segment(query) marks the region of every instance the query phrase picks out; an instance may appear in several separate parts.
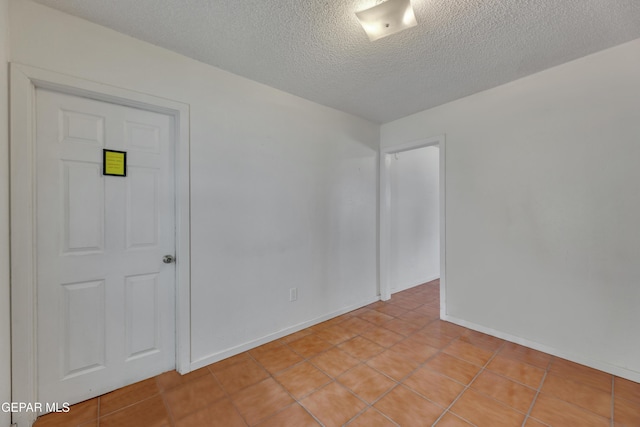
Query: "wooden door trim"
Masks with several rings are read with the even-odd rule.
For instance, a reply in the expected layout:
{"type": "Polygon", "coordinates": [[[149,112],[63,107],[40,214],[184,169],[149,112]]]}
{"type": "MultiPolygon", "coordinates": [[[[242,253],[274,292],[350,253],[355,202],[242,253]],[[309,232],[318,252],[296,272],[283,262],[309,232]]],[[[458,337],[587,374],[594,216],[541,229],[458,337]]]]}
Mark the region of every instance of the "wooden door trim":
{"type": "MultiPolygon", "coordinates": [[[[189,108],[187,104],[115,87],[12,62],[10,72],[10,147],[11,259],[12,402],[38,402],[37,389],[36,255],[35,130],[36,88],[48,89],[63,93],[170,115],[175,119],[175,162],[176,278],[176,369],[183,374],[191,371],[190,313],[190,163],[189,108]]],[[[12,422],[21,425],[31,425],[38,413],[13,413],[12,422]]]]}

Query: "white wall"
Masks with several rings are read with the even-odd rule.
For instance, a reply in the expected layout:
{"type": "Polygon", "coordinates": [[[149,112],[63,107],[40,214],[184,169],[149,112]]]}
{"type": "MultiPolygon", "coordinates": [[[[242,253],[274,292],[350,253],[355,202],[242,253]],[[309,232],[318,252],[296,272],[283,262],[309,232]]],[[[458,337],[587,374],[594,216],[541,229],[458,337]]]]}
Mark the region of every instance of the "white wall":
{"type": "Polygon", "coordinates": [[[384,147],[433,135],[447,134],[446,180],[447,265],[446,304],[447,315],[471,325],[640,381],[640,344],[637,328],[640,323],[640,226],[640,166],[640,40],[636,40],[472,96],[383,125],[380,140],[384,147]]]}
{"type": "MultiPolygon", "coordinates": [[[[10,281],[9,272],[9,194],[8,143],[8,63],[9,58],[8,33],[9,14],[8,9],[8,0],[0,0],[0,403],[11,401],[10,362],[10,292],[9,285],[10,281]]],[[[0,411],[0,426],[10,426],[10,414],[0,411]]]]}
{"type": "Polygon", "coordinates": [[[401,152],[390,156],[389,176],[390,196],[390,236],[389,281],[392,292],[397,292],[439,278],[440,269],[439,242],[439,148],[433,146],[401,152]]]}
{"type": "Polygon", "coordinates": [[[179,101],[190,104],[191,128],[192,358],[195,368],[237,351],[245,344],[350,307],[354,308],[377,299],[376,268],[376,181],[379,126],[231,74],[93,24],[25,0],[10,1],[12,61],[179,101]],[[298,301],[290,304],[288,291],[293,287],[298,287],[298,301]]]}

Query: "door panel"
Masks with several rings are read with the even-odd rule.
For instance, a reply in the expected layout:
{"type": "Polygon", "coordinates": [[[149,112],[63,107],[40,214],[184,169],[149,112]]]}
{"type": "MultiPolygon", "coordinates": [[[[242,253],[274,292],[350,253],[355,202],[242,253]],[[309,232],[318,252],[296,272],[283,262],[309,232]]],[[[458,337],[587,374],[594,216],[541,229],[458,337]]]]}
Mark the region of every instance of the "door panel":
{"type": "Polygon", "coordinates": [[[63,379],[67,379],[94,371],[105,367],[105,353],[106,349],[105,336],[105,288],[103,280],[89,282],[68,284],[61,285],[63,304],[61,312],[61,329],[64,333],[64,339],[62,351],[63,379]]]}
{"type": "Polygon", "coordinates": [[[78,402],[175,368],[175,264],[163,264],[162,256],[175,253],[174,177],[173,173],[174,123],[171,116],[39,89],[36,93],[37,116],[36,175],[36,194],[38,399],[44,402],[78,402]],[[102,148],[127,151],[127,177],[102,176],[102,148]]]}
{"type": "Polygon", "coordinates": [[[72,142],[96,145],[102,147],[104,140],[104,117],[87,114],[82,112],[65,110],[60,109],[59,113],[60,123],[59,127],[60,131],[60,140],[63,142],[72,142]]]}
{"type": "Polygon", "coordinates": [[[158,189],[158,170],[149,168],[130,167],[128,172],[127,187],[127,212],[126,227],[127,249],[148,248],[156,247],[158,240],[158,189]]]}
{"type": "Polygon", "coordinates": [[[126,278],[126,298],[125,302],[126,312],[126,322],[127,348],[126,355],[128,360],[143,357],[160,351],[158,323],[158,274],[149,274],[147,275],[131,276],[126,278]]]}
{"type": "Polygon", "coordinates": [[[147,124],[128,121],[125,123],[126,129],[126,140],[128,149],[132,150],[155,153],[160,153],[160,128],[147,124]]]}
{"type": "Polygon", "coordinates": [[[100,173],[100,165],[93,163],[62,160],[61,164],[62,168],[62,177],[61,202],[63,209],[62,228],[61,232],[63,246],[62,251],[63,255],[95,253],[102,252],[104,248],[104,182],[100,173]]]}

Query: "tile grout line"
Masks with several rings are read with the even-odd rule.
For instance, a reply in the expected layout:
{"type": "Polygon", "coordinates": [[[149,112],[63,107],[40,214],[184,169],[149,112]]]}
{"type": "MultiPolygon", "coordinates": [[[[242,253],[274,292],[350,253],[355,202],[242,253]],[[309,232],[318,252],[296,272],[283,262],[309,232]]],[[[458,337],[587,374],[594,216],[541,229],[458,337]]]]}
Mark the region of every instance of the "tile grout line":
{"type": "MultiPolygon", "coordinates": [[[[224,392],[225,396],[231,404],[238,415],[239,415],[248,427],[249,425],[245,418],[240,411],[231,397],[231,395],[222,384],[213,371],[210,367],[211,365],[206,366],[207,370],[214,380],[218,385],[223,392],[224,392]]],[[[205,407],[191,413],[198,412],[205,409],[205,407]]],[[[253,356],[246,351],[247,355],[253,359],[253,356]]]]}
{"type": "MultiPolygon", "coordinates": [[[[302,360],[275,373],[272,373],[265,368],[263,364],[259,362],[249,350],[246,352],[250,358],[262,368],[277,384],[281,386],[286,393],[293,399],[294,403],[288,405],[261,421],[261,422],[275,416],[290,407],[294,404],[298,404],[306,412],[317,422],[322,426],[325,426],[321,421],[302,404],[301,400],[329,385],[337,382],[336,378],[330,375],[322,369],[314,364],[311,359],[325,353],[333,348],[338,348],[337,345],[330,343],[332,346],[318,353],[308,357],[301,354],[293,348],[289,346],[290,342],[281,342],[282,346],[287,348],[295,354],[302,358],[302,360]],[[286,387],[277,380],[275,374],[286,372],[303,363],[308,363],[332,380],[327,383],[322,385],[308,392],[299,399],[294,396],[286,387]]],[[[301,339],[318,332],[317,330],[313,330],[310,333],[300,338],[301,339]]],[[[330,327],[335,325],[331,325],[320,329],[320,331],[330,327]]],[[[343,321],[335,323],[336,326],[345,321],[343,321]]],[[[355,396],[361,400],[359,396],[355,396]]],[[[355,415],[361,415],[359,413],[355,415]]],[[[360,336],[359,334],[355,336],[360,336]]]]}
{"type": "MultiPolygon", "coordinates": [[[[370,408],[373,408],[373,403],[369,404],[356,394],[349,388],[340,384],[336,376],[334,377],[320,367],[313,363],[311,359],[325,353],[334,348],[339,349],[338,345],[342,343],[342,342],[335,344],[329,342],[330,347],[318,353],[308,357],[304,356],[290,346],[290,342],[281,342],[282,345],[302,358],[300,361],[277,372],[272,373],[248,350],[246,353],[250,359],[260,366],[276,383],[283,387],[284,390],[293,400],[295,402],[282,408],[278,411],[266,418],[260,421],[261,422],[273,417],[295,404],[299,405],[315,420],[321,425],[324,425],[315,415],[308,411],[306,407],[301,402],[302,398],[298,399],[289,392],[276,378],[275,374],[287,371],[303,363],[308,363],[329,377],[331,381],[305,394],[303,398],[307,397],[332,383],[335,383],[346,388],[347,390],[366,405],[364,409],[356,414],[351,419],[347,420],[347,424],[351,422],[370,408]]],[[[209,373],[214,376],[215,379],[221,387],[231,402],[238,413],[244,418],[233,402],[229,393],[222,386],[212,370],[208,369],[209,373]]],[[[374,368],[370,367],[385,376],[392,379],[397,384],[392,387],[385,393],[378,398],[376,402],[401,384],[401,383],[374,368]]],[[[306,336],[314,334],[318,332],[336,325],[339,325],[348,319],[327,326],[318,330],[313,330],[306,336]]],[[[359,359],[359,363],[348,370],[340,374],[341,375],[356,367],[356,366],[363,365],[370,366],[366,364],[365,360],[359,359]]],[[[368,322],[372,324],[371,328],[376,327],[384,327],[355,315],[353,317],[357,317],[361,320],[368,322]]],[[[366,338],[362,336],[362,332],[358,332],[355,336],[343,341],[345,342],[358,337],[366,338]]],[[[436,318],[426,323],[423,327],[439,319],[436,318]]],[[[382,346],[384,349],[381,353],[391,348],[382,346]]],[[[388,419],[389,419],[384,413],[380,413],[388,419]]],[[[398,317],[389,315],[390,317],[396,318],[398,317]]],[[[406,335],[403,339],[409,338],[406,335]]],[[[386,313],[378,312],[384,314],[386,313]]],[[[392,419],[391,421],[395,423],[392,419]]],[[[304,337],[299,338],[303,339],[304,337]]]]}
{"type": "MultiPolygon", "coordinates": [[[[403,382],[417,371],[421,369],[426,367],[425,365],[433,358],[434,358],[439,354],[446,354],[459,360],[465,362],[470,363],[465,360],[458,357],[457,355],[452,355],[443,351],[455,341],[459,340],[465,334],[462,334],[452,338],[448,344],[439,349],[439,351],[431,356],[421,364],[415,369],[400,380],[397,385],[389,390],[378,398],[376,401],[380,400],[398,386],[401,385],[405,385],[407,387],[403,382]]],[[[501,352],[503,348],[506,344],[505,340],[497,349],[493,351],[493,354],[489,360],[482,366],[480,370],[469,383],[468,385],[464,385],[464,388],[454,401],[442,412],[440,416],[435,423],[439,422],[463,393],[467,390],[476,379],[485,369],[492,360],[501,352]]],[[[410,388],[413,392],[417,394],[426,400],[433,403],[440,408],[440,405],[418,392],[410,388]]],[[[500,374],[495,374],[502,377],[515,382],[523,385],[529,387],[528,385],[521,383],[510,378],[504,376],[500,374]]],[[[442,320],[438,318],[435,318],[425,324],[423,328],[430,324],[442,320]]],[[[389,378],[396,381],[383,372],[381,372],[376,369],[376,371],[389,378]]],[[[433,370],[429,368],[425,368],[433,372],[443,375],[445,375],[433,370]]],[[[409,338],[413,333],[405,337],[405,339],[409,338]]],[[[486,396],[493,400],[497,400],[490,396],[486,396]]],[[[458,382],[459,381],[453,380],[462,385],[464,384],[458,382]]],[[[502,402],[496,401],[504,405],[506,405],[502,402]]],[[[377,326],[384,327],[383,325],[379,325],[377,326]]],[[[518,361],[524,363],[523,361],[517,360],[518,361]]],[[[510,356],[509,359],[513,360],[510,356]]],[[[465,419],[465,421],[469,421],[465,419]]]]}
{"type": "MultiPolygon", "coordinates": [[[[444,349],[449,346],[453,342],[460,339],[464,334],[462,334],[452,339],[448,344],[441,348],[440,348],[438,352],[434,354],[421,364],[415,369],[398,382],[398,384],[379,397],[376,401],[382,399],[385,395],[389,393],[399,385],[404,385],[404,380],[405,380],[418,370],[424,367],[428,361],[442,353],[449,354],[444,352],[444,349]]],[[[463,392],[467,390],[480,374],[484,371],[486,367],[500,352],[506,344],[504,341],[501,346],[497,348],[492,356],[485,364],[472,380],[464,388],[461,393],[457,397],[449,406],[440,416],[436,421],[436,424],[456,402],[463,392]]],[[[521,384],[529,388],[530,386],[498,373],[495,374],[499,376],[505,378],[518,384],[521,384]]],[[[425,328],[423,327],[442,319],[435,318],[423,325],[420,329],[425,328]]],[[[529,365],[530,364],[517,358],[505,356],[512,360],[529,365]]],[[[436,403],[435,402],[412,389],[410,389],[430,402],[436,403]]],[[[376,371],[395,381],[395,380],[387,375],[383,372],[381,372],[376,369],[376,371]]],[[[462,361],[467,361],[464,359],[462,359],[455,355],[449,355],[462,361]]],[[[405,339],[410,338],[413,333],[403,338],[405,339]]],[[[497,400],[489,395],[487,396],[493,400],[497,400]]],[[[496,401],[502,404],[508,406],[504,402],[496,401]]],[[[525,414],[525,421],[527,420],[528,414],[525,414]]],[[[375,325],[383,328],[384,328],[384,325],[375,325]]],[[[543,380],[546,375],[546,371],[543,376],[543,380]]],[[[547,370],[548,367],[551,362],[551,360],[547,366],[547,370]]],[[[391,316],[397,319],[397,316],[391,316]]],[[[439,407],[441,405],[435,404],[439,407]]],[[[377,311],[377,309],[371,309],[377,311]]],[[[390,348],[385,348],[388,350],[390,348]]],[[[433,372],[439,373],[435,371],[433,372]]]]}
{"type": "MultiPolygon", "coordinates": [[[[168,388],[163,387],[160,393],[160,397],[169,417],[169,422],[171,426],[175,426],[179,420],[177,420],[170,405],[165,395],[169,391],[174,390],[182,386],[183,384],[172,387],[168,388]]],[[[200,411],[204,409],[204,407],[195,410],[182,418],[185,418],[190,415],[200,411]]],[[[217,380],[209,368],[206,369],[213,378],[214,376],[213,380],[217,382],[217,380]]],[[[160,390],[160,384],[156,376],[156,384],[160,390]]],[[[189,381],[183,383],[185,384],[189,384],[189,381]]],[[[190,381],[196,380],[198,378],[195,378],[190,381]]]]}
{"type": "MultiPolygon", "coordinates": [[[[589,408],[581,406],[576,403],[572,402],[566,400],[561,397],[551,395],[551,398],[559,400],[573,407],[591,414],[592,415],[601,418],[606,419],[606,417],[598,413],[594,412],[589,408]]],[[[575,382],[584,386],[596,389],[602,391],[602,390],[596,387],[592,387],[578,380],[573,379],[572,377],[568,377],[562,376],[562,378],[575,382]]],[[[550,371],[551,366],[554,360],[558,359],[557,357],[553,357],[550,361],[547,369],[550,371]]],[[[541,382],[540,387],[540,391],[535,395],[534,404],[538,396],[541,392],[543,384],[541,382]]],[[[536,421],[540,422],[545,425],[549,425],[538,420],[534,418],[536,421]]],[[[546,379],[547,373],[546,371],[543,380],[546,379]]],[[[615,376],[612,376],[612,381],[614,380],[615,376]]],[[[554,373],[552,374],[559,375],[558,373],[554,373]]],[[[613,395],[613,388],[612,393],[613,395]]]]}
{"type": "MultiPolygon", "coordinates": [[[[460,398],[470,387],[473,382],[477,379],[479,375],[484,372],[486,368],[500,352],[506,344],[505,340],[500,346],[500,347],[495,350],[493,354],[481,368],[471,380],[469,383],[464,386],[464,387],[456,397],[442,413],[431,426],[435,426],[453,406],[460,398]]],[[[474,424],[464,418],[460,417],[462,419],[468,422],[473,425],[474,424]]]]}
{"type": "MultiPolygon", "coordinates": [[[[170,406],[167,402],[165,396],[165,391],[164,389],[160,392],[160,396],[166,411],[168,415],[171,426],[175,426],[177,420],[176,420],[172,410],[170,406]]],[[[156,378],[156,385],[157,383],[157,376],[156,378]]],[[[198,411],[193,411],[196,412],[198,411]]]]}
{"type": "MultiPolygon", "coordinates": [[[[158,379],[159,375],[154,377],[156,385],[159,391],[160,397],[162,401],[166,411],[169,418],[170,425],[175,426],[178,420],[176,419],[172,409],[167,400],[165,394],[173,389],[176,389],[190,382],[186,381],[185,383],[168,388],[160,388],[160,384],[158,379]]],[[[184,418],[192,414],[204,409],[204,407],[193,411],[183,417],[184,418]]],[[[208,373],[213,376],[213,373],[207,368],[208,373]]],[[[195,378],[190,381],[196,380],[195,378]]],[[[213,381],[216,381],[215,377],[213,381]]]]}
{"type": "MultiPolygon", "coordinates": [[[[152,399],[156,397],[162,393],[159,391],[157,392],[152,395],[138,401],[128,404],[108,413],[100,416],[103,417],[110,416],[117,413],[147,401],[152,399]]],[[[115,391],[120,390],[122,389],[116,389],[118,390],[113,390],[115,391]]],[[[101,395],[100,397],[105,396],[101,395]]],[[[155,377],[151,377],[154,378],[155,380],[155,377]]]]}
{"type": "MultiPolygon", "coordinates": [[[[359,359],[359,363],[353,367],[342,373],[339,375],[342,375],[360,365],[364,365],[372,369],[382,375],[392,380],[395,384],[371,403],[365,401],[351,389],[343,385],[339,382],[337,378],[330,375],[321,368],[315,365],[310,359],[319,355],[325,353],[334,347],[339,349],[338,345],[342,343],[335,344],[330,348],[323,351],[311,357],[306,358],[299,363],[307,362],[322,372],[330,378],[332,378],[332,381],[345,388],[352,394],[366,405],[364,409],[360,411],[347,421],[346,425],[352,422],[370,408],[375,409],[373,406],[376,403],[399,386],[402,385],[402,381],[407,378],[411,375],[418,369],[429,361],[433,357],[441,352],[442,348],[436,353],[430,357],[421,364],[415,369],[400,380],[399,381],[371,366],[365,363],[374,357],[390,349],[395,343],[388,347],[382,345],[373,341],[371,341],[384,349],[380,353],[376,354],[365,360],[359,359]]],[[[383,323],[379,325],[362,318],[357,315],[351,317],[357,317],[361,320],[372,324],[372,326],[364,331],[359,332],[354,336],[344,341],[345,342],[355,338],[360,337],[367,340],[369,339],[361,335],[363,332],[374,327],[378,327],[383,328],[390,331],[389,329],[383,327],[383,323]]],[[[309,396],[318,390],[327,386],[328,384],[323,385],[306,394],[305,396],[309,396]]],[[[282,343],[285,345],[291,350],[297,354],[301,356],[296,350],[292,348],[288,345],[290,343],[282,343]]],[[[438,318],[434,318],[421,327],[424,327],[438,320],[438,318]]],[[[384,417],[388,419],[395,424],[396,424],[394,420],[390,419],[386,414],[380,412],[384,417]]],[[[415,331],[410,334],[406,336],[401,340],[399,342],[404,340],[410,337],[415,331]]],[[[323,425],[314,415],[310,413],[314,419],[323,425]]],[[[388,315],[394,319],[400,319],[396,316],[388,315]]],[[[294,400],[300,404],[306,410],[302,404],[298,400],[294,398],[294,400]]],[[[369,309],[374,310],[379,313],[386,314],[375,309],[369,309]]],[[[338,325],[343,322],[340,322],[335,325],[338,325]]],[[[286,388],[284,389],[290,394],[286,388]]],[[[407,312],[412,310],[410,308],[407,312]]],[[[311,333],[318,333],[315,331],[311,333]]],[[[389,319],[390,322],[393,319],[389,319]]],[[[256,360],[257,364],[259,362],[256,360]]],[[[431,402],[428,398],[427,400],[431,402]]],[[[289,368],[284,369],[288,370],[289,368]]],[[[453,339],[457,339],[457,337],[453,339]]]]}
{"type": "Polygon", "coordinates": [[[611,409],[610,416],[611,414],[610,426],[613,427],[615,426],[614,418],[615,414],[615,377],[616,376],[612,375],[611,384],[612,389],[611,396],[611,409]]]}
{"type": "MultiPolygon", "coordinates": [[[[285,372],[297,366],[310,361],[310,358],[306,358],[288,346],[288,343],[282,341],[282,346],[287,348],[304,359],[292,365],[277,372],[272,373],[250,353],[251,349],[245,352],[250,359],[266,372],[270,376],[237,391],[239,392],[270,378],[280,386],[292,399],[293,403],[287,405],[265,418],[258,421],[259,424],[281,413],[296,404],[297,404],[317,422],[322,426],[325,426],[321,421],[302,404],[300,400],[293,396],[289,390],[277,380],[275,374],[285,372]]],[[[237,407],[231,398],[231,396],[216,377],[216,380],[227,395],[230,401],[238,413],[243,419],[248,426],[251,426],[237,407]]],[[[335,381],[335,378],[334,380],[315,389],[303,396],[304,398],[335,381]]],[[[325,352],[324,351],[317,354],[321,354],[325,352]]],[[[210,369],[211,373],[215,376],[210,369]]]]}
{"type": "MultiPolygon", "coordinates": [[[[418,364],[418,366],[399,380],[394,378],[363,361],[363,364],[396,383],[396,384],[383,393],[371,403],[370,407],[376,409],[372,406],[381,400],[386,396],[399,387],[404,386],[421,397],[439,407],[442,407],[440,405],[407,386],[403,382],[419,370],[425,367],[427,363],[438,355],[443,353],[443,349],[462,336],[462,334],[451,339],[449,343],[441,348],[439,348],[437,352],[430,356],[423,362],[418,364]]],[[[418,331],[431,324],[441,320],[437,317],[429,321],[416,330],[405,336],[402,334],[404,338],[388,347],[384,347],[383,351],[371,357],[367,361],[378,355],[390,350],[394,345],[407,339],[414,335],[418,331]]],[[[379,411],[385,418],[390,419],[393,423],[397,425],[397,423],[382,412],[379,411]]],[[[377,326],[389,330],[382,325],[375,325],[377,326]]],[[[443,416],[446,410],[439,417],[436,422],[443,416]]],[[[403,320],[396,316],[392,316],[393,318],[403,320]]],[[[415,310],[415,309],[408,309],[407,312],[415,310]]],[[[352,422],[356,417],[355,417],[348,422],[352,422]]],[[[415,308],[417,308],[426,304],[422,304],[415,308]]],[[[396,333],[398,332],[392,331],[390,331],[396,333]]]]}
{"type": "MultiPolygon", "coordinates": [[[[343,427],[348,425],[354,422],[360,415],[364,414],[367,410],[371,409],[379,413],[380,414],[390,422],[396,426],[401,427],[401,426],[388,416],[384,413],[375,408],[371,404],[364,409],[349,420],[343,425],[343,427]]],[[[393,390],[397,387],[392,387],[393,390]]]]}
{"type": "MultiPolygon", "coordinates": [[[[295,364],[280,371],[279,372],[287,371],[291,369],[295,366],[299,365],[303,363],[308,363],[312,366],[317,369],[332,380],[328,383],[320,386],[310,391],[303,396],[299,399],[292,395],[291,392],[272,375],[273,379],[294,399],[294,402],[304,409],[312,418],[322,426],[325,426],[319,419],[302,404],[302,402],[300,401],[332,383],[336,383],[341,386],[338,382],[337,378],[330,375],[321,368],[313,363],[311,359],[321,354],[325,353],[331,349],[336,348],[342,351],[338,346],[342,343],[361,336],[358,332],[356,335],[341,342],[337,344],[332,344],[332,347],[312,356],[306,358],[299,353],[293,348],[290,347],[288,342],[284,342],[282,346],[285,346],[296,354],[303,358],[303,360],[295,364]]],[[[345,423],[345,425],[351,422],[356,418],[362,414],[368,409],[373,406],[370,405],[359,396],[350,390],[349,388],[345,387],[352,394],[366,405],[364,409],[356,414],[345,423]]],[[[360,358],[359,363],[354,366],[346,371],[340,374],[341,375],[347,372],[364,363],[360,358]]],[[[336,323],[337,326],[345,321],[336,323]]],[[[317,332],[313,331],[310,335],[317,332]]],[[[345,353],[350,356],[346,351],[345,353]]],[[[357,317],[356,315],[351,317],[357,317]]],[[[255,361],[259,363],[256,359],[255,361]]],[[[279,413],[283,411],[278,411],[279,413]]],[[[276,414],[271,415],[275,416],[276,414]]],[[[335,325],[331,325],[330,327],[335,325]]],[[[252,358],[254,357],[250,355],[252,358]]]]}
{"type": "MultiPolygon", "coordinates": [[[[349,388],[338,381],[337,376],[332,381],[340,384],[339,385],[346,388],[351,393],[366,404],[365,408],[356,414],[343,425],[348,425],[361,415],[365,413],[368,409],[378,410],[373,407],[373,405],[399,386],[401,382],[393,378],[371,366],[366,363],[370,360],[390,349],[395,343],[389,347],[386,347],[363,336],[362,333],[374,327],[380,327],[385,328],[381,325],[378,325],[360,317],[357,314],[352,317],[357,317],[361,320],[371,323],[373,326],[365,330],[360,332],[355,336],[343,341],[344,342],[348,341],[357,337],[360,337],[374,343],[383,348],[383,350],[365,360],[359,359],[359,363],[346,371],[340,374],[340,376],[352,370],[358,366],[363,365],[372,369],[378,373],[393,381],[395,385],[391,387],[372,402],[370,403],[366,401],[349,388]]],[[[395,421],[391,419],[385,414],[379,411],[377,411],[394,424],[398,425],[395,421]]],[[[322,372],[327,374],[324,370],[314,364],[309,360],[311,364],[322,372]]],[[[397,316],[388,315],[396,320],[397,316]]],[[[371,309],[383,314],[387,314],[374,309],[371,309]]],[[[339,343],[334,346],[334,347],[338,348],[339,343]]],[[[307,394],[312,394],[313,392],[307,394]]],[[[408,338],[406,337],[402,339],[408,338]]]]}
{"type": "MultiPolygon", "coordinates": [[[[400,386],[404,385],[404,381],[416,372],[421,369],[432,359],[442,352],[443,348],[438,349],[438,351],[429,357],[423,362],[419,363],[417,367],[402,378],[399,381],[374,367],[367,364],[366,361],[362,361],[363,364],[396,383],[396,384],[383,393],[371,403],[371,407],[400,386]]],[[[413,392],[417,394],[421,397],[437,406],[441,406],[435,402],[412,389],[408,388],[413,392]]],[[[398,343],[394,343],[391,347],[384,347],[383,351],[366,360],[368,361],[390,349],[394,345],[398,343]]],[[[425,324],[423,327],[435,322],[440,319],[433,319],[425,324]]],[[[410,337],[413,333],[411,335],[407,336],[402,340],[400,342],[410,337]]],[[[451,340],[451,342],[456,339],[460,337],[456,337],[451,340]]]]}
{"type": "Polygon", "coordinates": [[[525,418],[523,422],[522,427],[525,427],[525,425],[527,421],[530,417],[534,406],[540,393],[541,393],[542,387],[546,379],[546,377],[551,367],[552,361],[553,363],[553,358],[551,358],[548,363],[543,376],[534,397],[526,414],[525,418]]]}
{"type": "MultiPolygon", "coordinates": [[[[274,373],[272,373],[257,360],[249,351],[246,352],[250,358],[264,370],[274,382],[275,382],[292,398],[293,402],[265,418],[258,421],[259,424],[269,419],[274,417],[294,405],[297,404],[317,422],[322,426],[325,425],[312,413],[285,387],[277,380],[274,373]]],[[[288,348],[296,354],[297,354],[304,359],[293,365],[278,372],[282,372],[306,362],[310,362],[310,358],[305,358],[287,345],[289,343],[281,343],[288,348]]],[[[321,388],[326,386],[332,382],[321,386],[304,396],[306,397],[321,388]]],[[[248,386],[243,389],[242,390],[264,381],[264,379],[254,384],[248,386]]],[[[242,418],[246,420],[237,407],[235,408],[242,417],[242,418]]],[[[245,422],[249,427],[251,423],[245,422]]],[[[321,354],[327,351],[326,350],[317,354],[321,354]]],[[[233,402],[229,396],[232,403],[233,402]]],[[[335,382],[334,378],[333,382],[335,382]]]]}
{"type": "MultiPolygon", "coordinates": [[[[396,384],[392,386],[370,403],[366,401],[367,407],[356,416],[352,417],[347,423],[348,424],[352,422],[369,408],[377,410],[372,406],[400,385],[400,382],[375,368],[367,364],[368,361],[390,349],[390,347],[385,347],[363,336],[362,337],[362,332],[356,336],[372,342],[384,349],[365,360],[359,359],[360,363],[340,375],[343,375],[358,366],[363,365],[388,378],[396,384]]],[[[385,418],[386,418],[395,424],[397,424],[385,414],[379,411],[385,418]]],[[[343,385],[346,388],[351,392],[358,397],[356,393],[347,386],[343,385]]],[[[380,325],[374,325],[377,327],[383,327],[380,325]]],[[[362,320],[367,320],[359,318],[362,320]]],[[[356,338],[354,337],[350,339],[356,338]]]]}

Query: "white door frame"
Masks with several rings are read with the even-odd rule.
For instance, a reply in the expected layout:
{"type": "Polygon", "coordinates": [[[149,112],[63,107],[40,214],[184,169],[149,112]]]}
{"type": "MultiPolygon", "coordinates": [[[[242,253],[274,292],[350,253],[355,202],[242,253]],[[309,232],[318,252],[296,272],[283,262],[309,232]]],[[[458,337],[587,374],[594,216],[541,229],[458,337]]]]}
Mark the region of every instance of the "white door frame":
{"type": "MultiPolygon", "coordinates": [[[[37,402],[37,381],[36,258],[35,127],[35,97],[37,88],[49,89],[64,93],[170,115],[175,119],[175,139],[176,261],[176,369],[183,374],[190,371],[190,253],[189,120],[189,106],[185,104],[24,65],[12,63],[10,73],[10,150],[11,252],[12,402],[37,402]]],[[[14,413],[12,422],[29,425],[38,415],[33,413],[14,413]]]]}
{"type": "Polygon", "coordinates": [[[389,279],[389,271],[391,239],[391,229],[390,225],[391,211],[391,190],[389,174],[392,155],[398,153],[431,146],[439,146],[439,195],[440,251],[440,314],[442,318],[446,314],[445,295],[446,258],[445,195],[445,157],[446,151],[444,134],[433,137],[409,142],[380,149],[380,164],[379,227],[379,264],[380,286],[380,296],[383,301],[391,298],[391,285],[389,279]]]}

